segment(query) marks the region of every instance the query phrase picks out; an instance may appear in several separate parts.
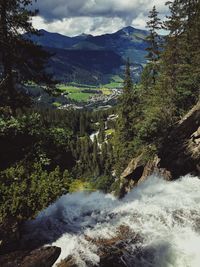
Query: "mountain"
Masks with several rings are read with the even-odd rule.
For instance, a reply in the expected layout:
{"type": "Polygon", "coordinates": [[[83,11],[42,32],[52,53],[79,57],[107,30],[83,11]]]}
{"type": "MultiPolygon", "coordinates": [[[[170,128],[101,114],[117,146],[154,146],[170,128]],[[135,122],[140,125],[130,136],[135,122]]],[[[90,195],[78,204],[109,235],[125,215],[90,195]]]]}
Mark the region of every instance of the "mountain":
{"type": "Polygon", "coordinates": [[[143,66],[146,62],[145,56],[146,52],[145,50],[147,46],[146,37],[149,33],[147,31],[138,29],[128,26],[114,33],[95,36],[84,34],[78,36],[72,37],[65,36],[57,33],[51,33],[44,30],[39,30],[40,36],[26,35],[26,38],[29,38],[36,43],[42,46],[50,52],[54,54],[53,55],[49,62],[48,70],[54,73],[56,79],[67,82],[75,82],[89,84],[98,84],[107,83],[111,80],[113,75],[123,76],[125,60],[129,58],[132,63],[132,67],[134,71],[134,79],[138,80],[143,66]]]}
{"type": "Polygon", "coordinates": [[[122,60],[121,56],[112,51],[108,50],[72,50],[53,48],[46,48],[49,52],[53,54],[49,62],[49,72],[53,72],[56,78],[62,81],[67,82],[74,82],[82,84],[86,84],[97,85],[101,83],[108,83],[111,76],[120,72],[120,68],[124,65],[124,61],[122,60]]]}

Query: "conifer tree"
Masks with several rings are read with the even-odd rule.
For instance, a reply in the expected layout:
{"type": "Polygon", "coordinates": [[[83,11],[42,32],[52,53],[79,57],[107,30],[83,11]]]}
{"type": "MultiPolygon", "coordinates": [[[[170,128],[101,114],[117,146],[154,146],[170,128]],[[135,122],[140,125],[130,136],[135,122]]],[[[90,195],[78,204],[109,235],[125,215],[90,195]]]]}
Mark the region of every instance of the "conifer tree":
{"type": "Polygon", "coordinates": [[[98,142],[96,136],[94,137],[93,150],[93,161],[94,165],[96,165],[98,160],[98,142]]]}
{"type": "Polygon", "coordinates": [[[105,124],[103,120],[101,120],[100,123],[100,125],[98,137],[98,141],[101,143],[103,143],[105,139],[105,124]]]}
{"type": "Polygon", "coordinates": [[[197,59],[199,54],[198,24],[199,20],[198,1],[194,0],[176,0],[172,2],[167,2],[171,14],[165,23],[165,27],[169,32],[166,38],[162,59],[163,63],[163,76],[165,85],[170,93],[178,112],[181,112],[188,109],[195,102],[198,97],[198,93],[199,89],[198,82],[200,78],[199,70],[199,63],[197,59]]]}
{"type": "Polygon", "coordinates": [[[120,100],[119,111],[119,121],[118,119],[120,134],[120,138],[122,142],[129,141],[132,137],[132,132],[131,130],[132,126],[131,113],[132,115],[133,105],[137,103],[134,103],[133,100],[133,83],[131,75],[131,68],[129,60],[128,59],[126,67],[124,83],[123,92],[122,96],[120,100]]]}
{"type": "MultiPolygon", "coordinates": [[[[134,128],[133,113],[134,109],[137,104],[137,100],[135,94],[134,96],[133,84],[131,76],[131,72],[130,63],[128,59],[126,66],[123,93],[119,100],[118,113],[118,118],[115,137],[115,152],[116,164],[118,165],[120,159],[120,165],[124,164],[127,160],[127,154],[129,154],[129,146],[132,140],[133,140],[134,132],[134,128]]],[[[118,168],[120,169],[122,167],[121,166],[118,168]]]]}
{"type": "Polygon", "coordinates": [[[37,11],[29,11],[33,0],[1,0],[0,4],[0,62],[2,63],[3,69],[2,80],[0,84],[1,95],[4,95],[8,104],[14,108],[15,108],[18,94],[16,88],[16,79],[20,82],[26,80],[33,80],[37,82],[45,81],[50,83],[51,81],[50,76],[45,74],[44,69],[44,65],[49,56],[50,55],[22,35],[26,33],[36,34],[36,30],[32,27],[31,18],[37,14],[37,11]]]}
{"type": "Polygon", "coordinates": [[[82,113],[80,117],[80,135],[83,136],[84,136],[84,135],[86,131],[86,122],[84,114],[82,113]]]}
{"type": "Polygon", "coordinates": [[[150,32],[147,38],[148,45],[149,45],[147,49],[146,49],[148,53],[146,57],[148,61],[148,68],[149,76],[151,76],[152,81],[152,85],[155,85],[157,76],[158,76],[159,67],[158,65],[160,57],[160,44],[161,42],[160,37],[157,32],[157,31],[161,29],[161,21],[159,17],[158,16],[159,13],[157,11],[155,5],[152,10],[149,14],[149,20],[147,23],[147,28],[148,28],[150,32]]]}

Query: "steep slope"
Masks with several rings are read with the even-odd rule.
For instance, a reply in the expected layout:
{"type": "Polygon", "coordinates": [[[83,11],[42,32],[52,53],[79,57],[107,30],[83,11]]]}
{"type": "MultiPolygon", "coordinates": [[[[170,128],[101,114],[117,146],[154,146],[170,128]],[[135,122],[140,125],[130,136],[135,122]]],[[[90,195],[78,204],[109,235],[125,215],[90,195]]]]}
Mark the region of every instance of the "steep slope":
{"type": "Polygon", "coordinates": [[[144,153],[137,157],[132,159],[122,174],[120,178],[120,192],[119,194],[121,198],[135,186],[146,180],[148,176],[155,172],[165,177],[165,179],[170,180],[176,179],[180,177],[189,173],[196,175],[200,175],[200,100],[182,119],[179,123],[177,123],[165,139],[157,156],[152,160],[146,162],[144,153]]]}
{"type": "Polygon", "coordinates": [[[36,43],[44,47],[50,47],[55,48],[66,49],[70,48],[74,45],[86,38],[88,36],[83,35],[79,37],[75,37],[73,38],[63,35],[56,33],[51,33],[47,31],[43,30],[39,30],[39,35],[30,35],[28,34],[24,35],[28,38],[29,38],[36,43]]]}
{"type": "Polygon", "coordinates": [[[110,34],[106,34],[98,36],[95,36],[83,34],[78,36],[72,37],[65,36],[57,33],[51,33],[44,30],[40,30],[40,36],[34,36],[26,35],[30,38],[35,42],[41,46],[54,48],[76,50],[111,50],[119,54],[125,59],[129,56],[134,63],[141,64],[146,62],[145,58],[144,58],[146,54],[145,49],[147,47],[146,36],[148,35],[148,31],[136,29],[130,26],[122,29],[114,33],[110,34]]]}
{"type": "Polygon", "coordinates": [[[142,64],[146,63],[146,59],[145,58],[146,52],[145,50],[147,46],[146,37],[148,34],[148,32],[143,30],[139,30],[129,26],[120,30],[115,33],[111,34],[107,34],[99,36],[94,37],[92,36],[88,36],[86,40],[100,47],[104,47],[104,49],[109,49],[114,51],[120,55],[126,60],[128,56],[129,57],[131,61],[138,64],[142,64]]]}
{"type": "Polygon", "coordinates": [[[119,72],[121,67],[125,63],[119,55],[112,51],[107,50],[68,50],[53,48],[46,48],[49,52],[53,53],[49,63],[49,70],[54,73],[56,78],[61,80],[67,82],[75,81],[82,84],[92,84],[107,83],[109,80],[109,75],[111,75],[119,72]]]}
{"type": "Polygon", "coordinates": [[[49,70],[55,74],[56,79],[67,82],[76,82],[88,84],[98,84],[107,83],[111,80],[113,75],[118,75],[122,77],[124,72],[124,63],[128,56],[133,63],[134,77],[137,80],[140,75],[142,69],[142,65],[146,63],[146,59],[145,59],[147,43],[145,39],[148,33],[149,32],[130,27],[126,27],[112,34],[106,34],[99,36],[95,36],[83,34],[79,36],[69,37],[56,33],[50,33],[40,29],[40,36],[35,36],[25,35],[25,36],[54,54],[49,63],[49,70]]]}

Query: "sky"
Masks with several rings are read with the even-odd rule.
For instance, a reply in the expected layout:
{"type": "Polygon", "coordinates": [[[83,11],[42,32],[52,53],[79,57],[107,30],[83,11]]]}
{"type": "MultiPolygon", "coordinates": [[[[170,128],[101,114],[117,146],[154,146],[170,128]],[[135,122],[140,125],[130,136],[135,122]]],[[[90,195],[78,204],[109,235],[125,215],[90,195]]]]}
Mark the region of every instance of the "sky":
{"type": "Polygon", "coordinates": [[[99,35],[107,33],[112,33],[126,26],[132,26],[141,29],[145,29],[146,23],[148,19],[148,14],[154,5],[155,5],[160,14],[161,19],[165,17],[168,9],[165,5],[166,0],[38,0],[34,4],[34,8],[39,9],[39,16],[33,18],[33,26],[38,29],[44,29],[50,32],[55,32],[69,36],[75,36],[83,33],[88,34],[99,35]]]}

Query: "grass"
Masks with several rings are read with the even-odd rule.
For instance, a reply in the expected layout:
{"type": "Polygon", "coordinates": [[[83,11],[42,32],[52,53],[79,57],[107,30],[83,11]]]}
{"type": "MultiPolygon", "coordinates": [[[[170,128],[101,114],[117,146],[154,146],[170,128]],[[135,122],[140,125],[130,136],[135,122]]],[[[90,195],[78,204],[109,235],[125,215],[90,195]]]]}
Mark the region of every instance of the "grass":
{"type": "Polygon", "coordinates": [[[91,97],[95,95],[95,92],[92,91],[103,91],[101,92],[105,95],[109,95],[112,93],[111,89],[110,89],[106,87],[90,87],[86,88],[76,86],[68,85],[67,85],[62,84],[58,86],[59,90],[64,93],[68,93],[68,97],[72,100],[74,100],[80,102],[87,102],[91,97]],[[91,92],[83,92],[83,90],[87,90],[86,89],[90,91],[91,92]]]}
{"type": "Polygon", "coordinates": [[[109,89],[121,88],[123,85],[123,80],[120,76],[116,75],[112,76],[112,79],[110,83],[103,86],[109,89]]]}
{"type": "Polygon", "coordinates": [[[108,84],[99,86],[99,87],[95,86],[79,84],[75,83],[66,84],[62,84],[58,85],[58,89],[62,92],[68,93],[68,97],[72,100],[74,100],[80,102],[87,102],[90,98],[96,94],[95,91],[100,91],[104,94],[102,95],[108,95],[112,94],[112,89],[117,88],[121,88],[122,86],[123,81],[119,76],[115,75],[116,76],[112,76],[112,81],[108,84]],[[87,90],[90,92],[83,92],[83,90],[87,90]]]}
{"type": "Polygon", "coordinates": [[[65,85],[61,84],[63,85],[59,85],[58,88],[59,88],[61,92],[65,92],[68,93],[68,97],[73,100],[80,102],[87,102],[90,98],[90,97],[95,94],[92,93],[92,89],[88,88],[86,88],[91,90],[91,93],[82,92],[83,90],[83,88],[71,86],[65,85]]]}
{"type": "Polygon", "coordinates": [[[122,86],[122,84],[117,82],[110,82],[110,83],[105,85],[105,87],[107,87],[109,89],[121,88],[122,86]]]}
{"type": "Polygon", "coordinates": [[[93,94],[80,92],[75,92],[77,93],[72,93],[70,96],[71,99],[79,102],[83,102],[81,101],[87,102],[93,94]]]}
{"type": "Polygon", "coordinates": [[[58,108],[59,107],[62,105],[58,102],[54,102],[52,105],[58,108]]]}
{"type": "Polygon", "coordinates": [[[76,179],[78,180],[73,181],[70,186],[69,191],[71,193],[84,191],[89,192],[95,191],[91,184],[91,183],[88,182],[80,179],[76,179]]]}
{"type": "Polygon", "coordinates": [[[109,129],[105,131],[106,136],[107,135],[111,135],[115,133],[115,130],[113,129],[109,129]]]}
{"type": "Polygon", "coordinates": [[[104,87],[102,88],[100,88],[100,89],[104,95],[109,95],[113,92],[108,88],[104,87]]]}

